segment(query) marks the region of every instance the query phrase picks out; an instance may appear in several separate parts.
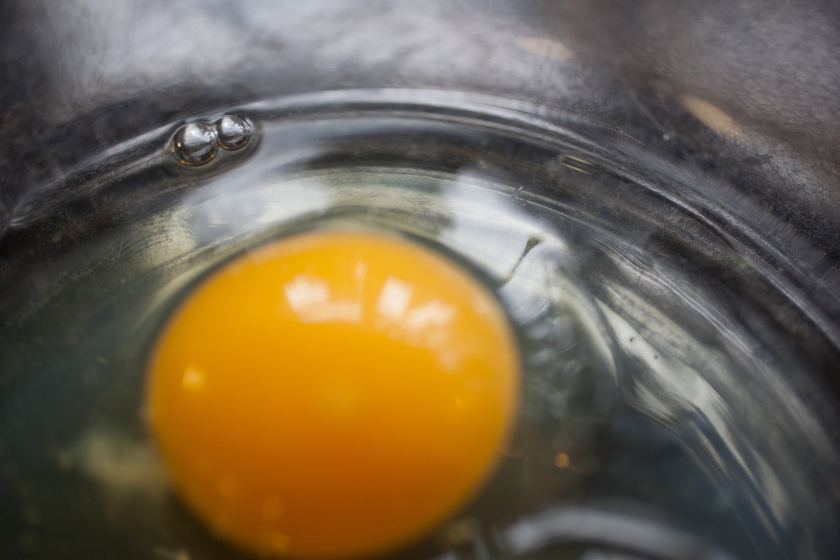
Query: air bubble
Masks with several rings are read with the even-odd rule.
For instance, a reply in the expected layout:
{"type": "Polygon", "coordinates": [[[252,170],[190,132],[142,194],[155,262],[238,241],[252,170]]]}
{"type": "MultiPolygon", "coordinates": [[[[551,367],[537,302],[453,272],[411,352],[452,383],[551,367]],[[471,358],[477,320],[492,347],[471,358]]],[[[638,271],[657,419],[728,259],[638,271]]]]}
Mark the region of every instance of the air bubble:
{"type": "Polygon", "coordinates": [[[235,150],[241,148],[249,141],[251,134],[251,130],[248,122],[241,118],[236,116],[226,115],[216,121],[216,128],[218,135],[219,144],[223,149],[230,150],[235,150]]]}
{"type": "Polygon", "coordinates": [[[172,150],[181,163],[192,166],[203,165],[212,160],[217,151],[217,136],[216,127],[209,123],[199,122],[193,122],[185,125],[176,133],[172,143],[172,150]]]}

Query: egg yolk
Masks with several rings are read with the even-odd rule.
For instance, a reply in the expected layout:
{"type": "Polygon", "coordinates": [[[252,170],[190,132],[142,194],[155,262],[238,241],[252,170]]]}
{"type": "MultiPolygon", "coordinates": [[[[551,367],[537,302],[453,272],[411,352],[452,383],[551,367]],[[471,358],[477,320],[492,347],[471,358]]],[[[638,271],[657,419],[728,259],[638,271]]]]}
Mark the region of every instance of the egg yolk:
{"type": "Polygon", "coordinates": [[[150,422],[178,491],[189,508],[222,539],[258,555],[306,558],[345,558],[386,553],[419,538],[456,513],[481,487],[496,466],[515,419],[519,395],[519,355],[507,319],[492,294],[456,264],[425,247],[396,238],[367,232],[325,231],[287,237],[244,254],[213,273],[186,298],[163,330],[150,358],[147,400],[150,422]]]}

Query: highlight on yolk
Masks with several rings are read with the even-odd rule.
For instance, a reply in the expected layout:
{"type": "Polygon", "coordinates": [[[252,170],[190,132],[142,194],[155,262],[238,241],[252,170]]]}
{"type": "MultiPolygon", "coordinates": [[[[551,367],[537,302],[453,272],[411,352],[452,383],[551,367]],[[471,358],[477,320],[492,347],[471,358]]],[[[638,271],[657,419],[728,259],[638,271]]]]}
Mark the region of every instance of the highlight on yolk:
{"type": "Polygon", "coordinates": [[[178,491],[190,509],[220,537],[257,555],[305,558],[347,558],[384,553],[417,540],[458,511],[478,491],[497,465],[514,423],[519,396],[519,354],[509,324],[492,294],[453,262],[424,247],[396,238],[367,232],[323,231],[287,237],[240,256],[209,277],[187,297],[163,330],[150,359],[147,400],[150,422],[178,491]]]}

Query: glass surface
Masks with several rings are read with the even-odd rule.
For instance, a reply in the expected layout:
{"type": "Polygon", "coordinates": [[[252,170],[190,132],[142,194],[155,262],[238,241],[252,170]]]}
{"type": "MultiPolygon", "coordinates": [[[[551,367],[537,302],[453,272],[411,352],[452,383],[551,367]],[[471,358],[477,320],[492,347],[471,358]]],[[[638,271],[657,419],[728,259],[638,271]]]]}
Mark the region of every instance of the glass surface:
{"type": "Polygon", "coordinates": [[[183,295],[220,265],[264,243],[303,231],[346,225],[397,234],[456,260],[499,299],[514,326],[524,357],[523,405],[515,437],[498,472],[475,500],[397,558],[454,560],[537,559],[613,560],[832,559],[840,556],[840,195],[836,180],[840,173],[840,12],[832,2],[645,0],[453,0],[449,2],[324,0],[306,2],[183,0],[7,0],[0,3],[0,558],[107,558],[183,560],[249,558],[218,541],[179,504],[143,419],[142,391],[149,348],[166,318],[183,295]]]}
{"type": "Polygon", "coordinates": [[[143,375],[148,349],[167,314],[193,284],[218,265],[265,240],[327,225],[356,224],[398,232],[458,260],[499,297],[516,329],[525,360],[524,403],[515,438],[498,473],[473,503],[425,540],[397,557],[495,558],[507,555],[589,559],[611,554],[663,558],[785,558],[836,547],[838,461],[827,429],[838,417],[820,382],[821,360],[836,360],[835,328],[793,283],[772,237],[758,237],[747,206],[736,221],[724,186],[701,191],[696,174],[645,153],[624,151],[583,138],[592,126],[537,107],[496,98],[423,91],[370,90],[326,93],[263,101],[225,111],[248,121],[256,132],[245,150],[221,153],[205,166],[182,165],[171,149],[180,124],[165,128],[88,162],[74,174],[84,178],[84,188],[69,188],[74,176],[20,203],[5,243],[18,272],[3,290],[0,360],[4,365],[0,430],[3,446],[1,541],[16,543],[32,557],[227,558],[241,555],[212,539],[178,504],[141,419],[143,375]]]}

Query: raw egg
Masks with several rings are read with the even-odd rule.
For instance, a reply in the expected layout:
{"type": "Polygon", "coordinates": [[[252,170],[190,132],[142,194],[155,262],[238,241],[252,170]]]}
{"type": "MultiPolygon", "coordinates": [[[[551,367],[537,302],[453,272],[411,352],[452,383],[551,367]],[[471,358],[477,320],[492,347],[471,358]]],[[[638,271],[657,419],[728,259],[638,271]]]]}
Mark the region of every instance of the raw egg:
{"type": "Polygon", "coordinates": [[[417,540],[454,515],[480,490],[498,463],[515,421],[520,389],[520,360],[514,336],[504,313],[492,293],[457,264],[425,246],[380,233],[329,230],[294,235],[247,252],[218,269],[188,295],[160,333],[149,362],[147,400],[150,424],[170,471],[175,488],[189,508],[219,537],[256,555],[307,558],[347,558],[386,553],[417,540]]]}

